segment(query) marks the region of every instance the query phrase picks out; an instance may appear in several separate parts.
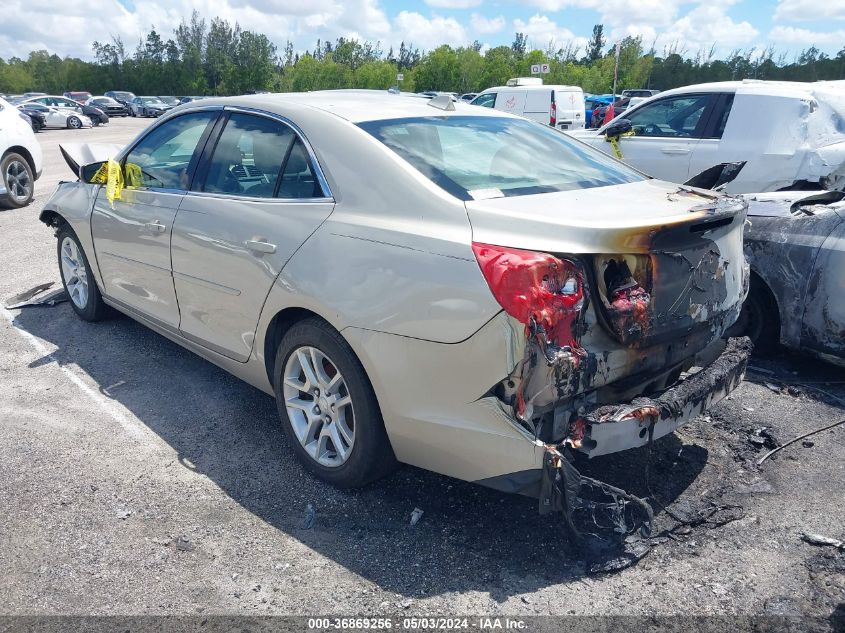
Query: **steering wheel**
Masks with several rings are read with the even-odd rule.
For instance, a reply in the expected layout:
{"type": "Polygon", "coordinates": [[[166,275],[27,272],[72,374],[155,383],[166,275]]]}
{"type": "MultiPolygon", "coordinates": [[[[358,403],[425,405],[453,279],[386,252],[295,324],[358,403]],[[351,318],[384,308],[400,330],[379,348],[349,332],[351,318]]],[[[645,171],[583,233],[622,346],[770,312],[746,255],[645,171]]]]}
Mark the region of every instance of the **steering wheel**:
{"type": "Polygon", "coordinates": [[[654,123],[648,123],[643,129],[643,134],[649,136],[661,136],[664,134],[662,129],[654,123]]]}

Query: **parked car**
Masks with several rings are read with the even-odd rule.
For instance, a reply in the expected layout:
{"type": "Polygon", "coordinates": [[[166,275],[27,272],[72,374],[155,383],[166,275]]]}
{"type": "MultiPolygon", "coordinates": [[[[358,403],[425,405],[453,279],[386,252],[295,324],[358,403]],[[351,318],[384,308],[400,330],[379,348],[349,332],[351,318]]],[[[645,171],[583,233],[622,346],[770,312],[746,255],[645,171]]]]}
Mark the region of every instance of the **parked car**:
{"type": "Polygon", "coordinates": [[[169,105],[173,107],[180,105],[182,102],[178,97],[172,96],[159,96],[158,99],[169,105]]]}
{"type": "Polygon", "coordinates": [[[94,126],[92,120],[82,112],[82,107],[71,100],[61,97],[54,97],[46,96],[32,98],[19,104],[19,108],[38,111],[44,113],[46,127],[57,127],[77,129],[94,126]]]}
{"type": "Polygon", "coordinates": [[[71,99],[81,104],[85,104],[92,96],[90,92],[82,91],[70,91],[63,94],[64,97],[71,99]]]}
{"type": "Polygon", "coordinates": [[[543,85],[541,78],[516,78],[508,81],[508,85],[486,89],[470,102],[476,105],[495,109],[529,118],[562,130],[579,129],[584,128],[584,97],[582,89],[576,86],[550,85],[543,85]]]}
{"type": "Polygon", "coordinates": [[[140,96],[135,98],[129,103],[130,111],[130,116],[137,117],[157,117],[174,107],[162,101],[159,97],[151,96],[140,96]]]}
{"type": "Polygon", "coordinates": [[[612,99],[612,95],[601,95],[585,94],[585,128],[595,127],[593,124],[593,115],[596,109],[609,103],[612,99]]]}
{"type": "Polygon", "coordinates": [[[746,205],[723,195],[652,180],[551,128],[504,112],[441,99],[429,100],[375,91],[329,91],[254,97],[213,98],[166,114],[126,147],[62,145],[62,151],[79,181],[60,184],[39,217],[56,230],[60,274],[79,318],[96,322],[113,306],[275,397],[291,447],[306,468],[325,480],[344,487],[359,486],[391,470],[398,461],[511,492],[558,491],[546,507],[560,510],[575,467],[559,470],[565,446],[594,456],[642,446],[669,433],[739,386],[748,356],[747,338],[723,344],[722,333],[737,319],[748,282],[741,244],[746,205]],[[112,156],[123,168],[133,195],[110,199],[99,169],[112,156]]]}
{"type": "Polygon", "coordinates": [[[109,115],[103,110],[95,105],[82,104],[80,107],[83,114],[90,119],[95,127],[99,125],[109,123],[109,115]]]}
{"type": "Polygon", "coordinates": [[[461,100],[470,102],[476,97],[478,93],[471,92],[469,93],[465,93],[460,95],[461,100]]]}
{"type": "Polygon", "coordinates": [[[207,98],[208,97],[200,96],[180,96],[182,97],[178,97],[180,104],[185,103],[189,103],[195,101],[196,101],[207,98]]]}
{"type": "Polygon", "coordinates": [[[665,91],[629,109],[625,114],[599,129],[573,132],[579,139],[609,154],[615,153],[610,139],[615,138],[622,160],[652,176],[679,183],[715,164],[745,161],[745,167],[736,179],[727,185],[728,193],[755,193],[794,188],[839,189],[845,187],[845,87],[832,83],[773,82],[746,80],[696,85],[665,91]]]}
{"type": "Polygon", "coordinates": [[[45,96],[46,94],[47,93],[39,92],[25,92],[22,96],[21,94],[21,99],[29,99],[35,97],[41,96],[45,96]]]}
{"type": "Polygon", "coordinates": [[[114,99],[128,108],[130,103],[136,96],[134,93],[126,91],[106,91],[104,96],[114,99]]]}
{"type": "Polygon", "coordinates": [[[46,114],[40,110],[32,109],[24,107],[20,107],[19,110],[23,115],[27,117],[34,132],[39,132],[46,127],[46,114]]]}
{"type": "Polygon", "coordinates": [[[110,117],[124,117],[129,115],[128,108],[116,100],[105,96],[91,97],[86,103],[87,105],[94,106],[105,112],[110,117]]]}
{"type": "Polygon", "coordinates": [[[648,98],[657,94],[661,92],[659,90],[649,89],[627,89],[622,91],[621,96],[624,98],[639,97],[644,98],[648,98]]]}
{"type": "Polygon", "coordinates": [[[845,258],[845,193],[837,191],[816,192],[798,191],[747,194],[750,223],[745,230],[745,252],[751,267],[750,290],[739,319],[731,333],[749,336],[760,350],[769,350],[779,343],[791,349],[804,351],[841,364],[845,363],[845,297],[842,284],[845,258]]]}
{"type": "Polygon", "coordinates": [[[0,206],[15,208],[27,206],[34,197],[35,182],[42,174],[42,153],[41,146],[34,134],[29,117],[20,112],[16,107],[0,98],[0,206]]]}

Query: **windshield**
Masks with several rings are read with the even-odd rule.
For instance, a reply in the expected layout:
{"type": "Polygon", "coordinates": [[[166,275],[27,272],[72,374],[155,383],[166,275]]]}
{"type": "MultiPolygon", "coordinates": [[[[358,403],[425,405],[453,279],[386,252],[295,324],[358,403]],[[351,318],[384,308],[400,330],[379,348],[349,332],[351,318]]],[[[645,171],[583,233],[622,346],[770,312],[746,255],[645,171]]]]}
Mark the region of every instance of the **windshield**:
{"type": "Polygon", "coordinates": [[[180,103],[178,99],[172,96],[163,96],[158,99],[169,105],[177,105],[180,103]]]}
{"type": "Polygon", "coordinates": [[[151,105],[167,105],[159,99],[157,98],[142,98],[140,99],[144,104],[151,105]]]}
{"type": "Polygon", "coordinates": [[[461,116],[441,117],[427,117],[363,122],[359,126],[386,145],[436,184],[458,198],[465,200],[525,195],[615,185],[643,180],[643,176],[622,164],[550,127],[527,120],[494,117],[461,116]]]}

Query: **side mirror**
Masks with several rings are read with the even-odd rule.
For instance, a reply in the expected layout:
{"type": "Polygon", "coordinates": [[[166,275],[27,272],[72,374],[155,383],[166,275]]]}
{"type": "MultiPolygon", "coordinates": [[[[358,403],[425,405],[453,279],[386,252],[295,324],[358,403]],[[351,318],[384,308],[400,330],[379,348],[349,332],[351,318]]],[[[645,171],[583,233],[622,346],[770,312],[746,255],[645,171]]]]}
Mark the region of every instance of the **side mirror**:
{"type": "Polygon", "coordinates": [[[615,119],[609,124],[604,133],[607,138],[618,137],[632,130],[632,124],[630,120],[623,118],[619,119],[615,119]]]}
{"type": "Polygon", "coordinates": [[[108,161],[99,161],[90,164],[84,165],[79,168],[79,176],[81,181],[90,184],[105,184],[106,179],[101,177],[101,170],[108,161]]]}

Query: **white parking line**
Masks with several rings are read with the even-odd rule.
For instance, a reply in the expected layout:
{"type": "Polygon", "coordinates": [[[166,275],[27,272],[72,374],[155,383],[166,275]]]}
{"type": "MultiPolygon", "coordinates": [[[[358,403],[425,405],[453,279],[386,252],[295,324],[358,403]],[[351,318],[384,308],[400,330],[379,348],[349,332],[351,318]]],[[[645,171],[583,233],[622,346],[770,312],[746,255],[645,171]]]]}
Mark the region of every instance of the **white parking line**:
{"type": "Polygon", "coordinates": [[[29,344],[34,351],[53,362],[60,370],[79,390],[83,392],[130,435],[143,444],[149,445],[158,438],[149,428],[137,421],[135,417],[124,407],[119,403],[106,397],[91,387],[78,375],[67,366],[61,364],[46,347],[44,342],[29,332],[17,326],[14,321],[15,315],[7,309],[0,307],[0,313],[14,330],[18,332],[29,344]]]}

